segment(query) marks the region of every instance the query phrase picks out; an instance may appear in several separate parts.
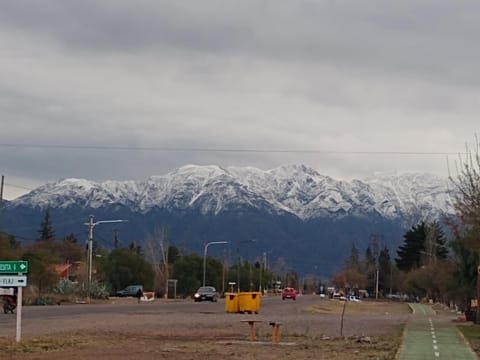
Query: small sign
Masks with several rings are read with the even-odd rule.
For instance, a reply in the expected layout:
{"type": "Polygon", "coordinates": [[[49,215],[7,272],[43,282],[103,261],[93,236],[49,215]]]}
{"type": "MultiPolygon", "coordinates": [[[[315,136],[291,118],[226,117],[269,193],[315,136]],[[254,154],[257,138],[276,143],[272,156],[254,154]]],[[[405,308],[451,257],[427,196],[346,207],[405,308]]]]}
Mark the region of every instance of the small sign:
{"type": "Polygon", "coordinates": [[[26,287],[27,285],[27,276],[23,275],[1,275],[0,278],[0,287],[26,287]]]}
{"type": "Polygon", "coordinates": [[[11,274],[20,273],[25,274],[23,273],[28,273],[28,261],[25,261],[22,260],[18,261],[0,261],[0,274],[11,274]]]}
{"type": "Polygon", "coordinates": [[[0,295],[14,295],[14,288],[0,288],[0,295]]]}

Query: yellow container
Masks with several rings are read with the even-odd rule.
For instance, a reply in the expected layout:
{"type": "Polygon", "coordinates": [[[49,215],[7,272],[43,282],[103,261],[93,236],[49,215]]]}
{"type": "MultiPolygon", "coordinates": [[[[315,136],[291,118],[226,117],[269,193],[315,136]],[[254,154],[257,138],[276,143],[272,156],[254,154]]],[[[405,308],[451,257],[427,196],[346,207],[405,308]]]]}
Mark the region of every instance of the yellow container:
{"type": "Polygon", "coordinates": [[[253,313],[258,314],[260,307],[261,292],[240,292],[238,297],[239,301],[239,312],[244,313],[253,313]]]}
{"type": "Polygon", "coordinates": [[[225,311],[228,313],[238,313],[239,311],[239,298],[238,293],[227,293],[229,292],[225,293],[225,311]]]}

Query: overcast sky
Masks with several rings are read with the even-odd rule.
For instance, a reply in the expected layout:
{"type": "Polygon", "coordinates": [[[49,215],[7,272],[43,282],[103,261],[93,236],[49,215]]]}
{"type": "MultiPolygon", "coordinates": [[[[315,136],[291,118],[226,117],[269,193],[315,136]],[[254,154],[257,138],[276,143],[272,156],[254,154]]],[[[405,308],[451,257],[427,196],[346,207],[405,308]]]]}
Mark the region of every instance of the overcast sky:
{"type": "Polygon", "coordinates": [[[480,1],[429,1],[213,0],[169,1],[75,0],[41,1],[3,0],[0,4],[0,174],[5,176],[4,198],[11,199],[46,182],[71,177],[100,181],[109,179],[136,180],[166,173],[185,164],[233,166],[252,166],[267,170],[282,164],[303,163],[337,179],[365,178],[379,172],[425,171],[448,177],[447,156],[452,163],[473,139],[479,128],[480,52],[480,1]]]}

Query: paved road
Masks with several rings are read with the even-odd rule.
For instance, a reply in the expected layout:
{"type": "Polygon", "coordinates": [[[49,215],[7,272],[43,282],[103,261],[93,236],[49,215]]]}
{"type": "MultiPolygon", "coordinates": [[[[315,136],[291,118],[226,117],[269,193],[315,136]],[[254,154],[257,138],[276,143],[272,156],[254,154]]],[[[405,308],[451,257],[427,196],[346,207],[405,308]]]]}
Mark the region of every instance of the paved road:
{"type": "Polygon", "coordinates": [[[404,339],[399,356],[399,360],[447,359],[450,360],[474,360],[478,359],[466,343],[456,326],[452,322],[450,317],[438,316],[430,306],[415,303],[410,305],[413,313],[410,320],[407,324],[404,339]]]}
{"type": "MultiPolygon", "coordinates": [[[[260,333],[268,337],[271,332],[269,321],[282,322],[282,334],[314,336],[340,336],[341,320],[341,313],[313,313],[304,310],[311,306],[325,304],[331,300],[321,299],[317,296],[305,295],[297,297],[297,301],[286,300],[282,302],[281,297],[263,297],[259,315],[250,314],[229,314],[225,312],[223,299],[217,303],[204,302],[195,304],[192,300],[174,302],[159,300],[149,303],[137,304],[135,299],[125,299],[103,304],[47,306],[26,306],[23,311],[22,336],[27,337],[63,333],[93,329],[101,331],[109,331],[126,330],[134,332],[139,331],[146,331],[170,335],[200,332],[205,335],[220,336],[236,336],[247,333],[247,327],[241,320],[253,318],[262,321],[258,327],[260,333]]],[[[343,331],[344,336],[363,335],[382,335],[396,332],[399,326],[407,321],[411,314],[350,314],[348,306],[343,331]]],[[[0,314],[0,336],[12,337],[15,333],[15,316],[0,314]]]]}

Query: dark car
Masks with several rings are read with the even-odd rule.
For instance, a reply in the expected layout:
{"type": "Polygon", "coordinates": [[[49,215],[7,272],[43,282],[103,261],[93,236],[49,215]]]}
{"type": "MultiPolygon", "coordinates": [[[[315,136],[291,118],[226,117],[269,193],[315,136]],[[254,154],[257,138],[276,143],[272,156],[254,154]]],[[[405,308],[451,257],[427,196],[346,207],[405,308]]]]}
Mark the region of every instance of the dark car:
{"type": "Polygon", "coordinates": [[[287,287],[283,289],[282,294],[282,300],[289,299],[296,300],[296,291],[295,289],[290,287],[287,287]]]}
{"type": "Polygon", "coordinates": [[[216,302],[218,298],[218,294],[215,288],[211,286],[201,286],[194,295],[194,301],[196,302],[205,301],[209,301],[216,302]]]}
{"type": "Polygon", "coordinates": [[[125,288],[116,292],[115,295],[119,297],[136,297],[138,293],[138,292],[140,289],[143,293],[143,285],[130,285],[125,288]]]}

